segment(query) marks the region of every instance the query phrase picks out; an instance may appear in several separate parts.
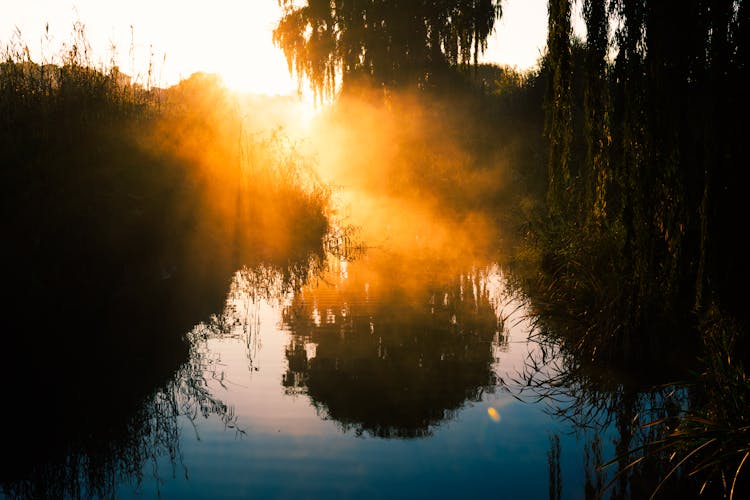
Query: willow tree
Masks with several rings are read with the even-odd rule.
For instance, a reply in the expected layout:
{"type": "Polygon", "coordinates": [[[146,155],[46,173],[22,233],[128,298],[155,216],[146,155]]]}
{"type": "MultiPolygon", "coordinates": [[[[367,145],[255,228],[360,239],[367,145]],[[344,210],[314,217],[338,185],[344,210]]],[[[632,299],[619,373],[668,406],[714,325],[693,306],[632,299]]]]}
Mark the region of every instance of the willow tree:
{"type": "Polygon", "coordinates": [[[547,107],[550,148],[548,199],[553,218],[548,234],[550,261],[549,297],[564,305],[567,316],[585,325],[571,344],[588,357],[609,361],[620,352],[636,352],[627,363],[658,351],[663,359],[682,357],[668,351],[702,343],[703,381],[708,391],[690,401],[699,401],[705,410],[689,408],[687,415],[706,417],[699,425],[679,427],[671,436],[686,435],[682,460],[671,460],[708,473],[724,497],[748,497],[747,437],[735,438],[734,429],[747,429],[750,381],[750,310],[747,306],[747,283],[750,278],[750,245],[740,225],[748,211],[747,194],[750,148],[747,123],[750,116],[750,0],[582,0],[587,32],[584,61],[567,65],[574,44],[569,19],[572,0],[549,0],[550,25],[547,62],[552,80],[547,107]],[[737,495],[731,477],[745,491],[737,495]],[[583,109],[584,120],[576,120],[578,109],[583,109]]]}
{"type": "Polygon", "coordinates": [[[572,67],[570,55],[573,44],[570,17],[572,0],[549,0],[548,62],[550,70],[547,132],[550,144],[548,204],[552,213],[566,217],[576,232],[592,223],[613,228],[623,237],[623,252],[638,298],[669,295],[682,307],[688,303],[700,307],[722,295],[722,302],[734,302],[740,276],[750,275],[746,256],[750,246],[736,243],[735,214],[745,209],[746,164],[750,154],[746,137],[749,95],[747,87],[750,20],[748,0],[583,0],[583,12],[587,30],[582,67],[572,67]],[[573,109],[583,109],[583,123],[576,123],[573,109]],[[575,143],[577,130],[583,130],[581,144],[575,143]],[[570,151],[587,151],[579,159],[570,151]]]}
{"type": "Polygon", "coordinates": [[[587,36],[587,41],[585,45],[586,87],[584,95],[585,132],[587,142],[586,161],[590,168],[585,170],[590,174],[584,181],[584,193],[583,198],[594,210],[589,214],[597,223],[607,217],[607,186],[611,181],[608,150],[611,140],[609,117],[610,104],[607,77],[608,21],[605,2],[594,0],[584,0],[584,13],[587,36]]]}
{"type": "Polygon", "coordinates": [[[309,0],[302,5],[293,0],[278,0],[284,12],[273,34],[274,42],[284,50],[290,71],[296,74],[300,82],[307,77],[317,96],[331,97],[340,84],[344,89],[355,80],[365,80],[369,83],[388,88],[412,85],[420,87],[431,85],[449,68],[477,64],[478,56],[487,48],[487,40],[501,14],[500,0],[309,0]]]}
{"type": "Polygon", "coordinates": [[[571,55],[571,9],[570,0],[550,0],[548,4],[548,47],[549,81],[546,130],[549,141],[550,153],[548,167],[549,188],[547,200],[550,213],[555,214],[568,211],[570,200],[568,194],[572,187],[569,161],[571,156],[572,128],[572,78],[571,55]]]}

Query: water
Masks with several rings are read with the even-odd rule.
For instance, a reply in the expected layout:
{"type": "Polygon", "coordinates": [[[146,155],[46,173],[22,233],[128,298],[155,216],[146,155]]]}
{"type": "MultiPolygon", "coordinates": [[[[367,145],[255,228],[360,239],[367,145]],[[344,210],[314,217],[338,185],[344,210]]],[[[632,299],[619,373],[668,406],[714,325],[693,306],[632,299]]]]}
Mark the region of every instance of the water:
{"type": "MultiPolygon", "coordinates": [[[[165,383],[140,382],[154,389],[143,398],[113,408],[96,397],[117,399],[116,395],[93,396],[94,402],[84,408],[66,406],[64,412],[78,431],[60,434],[62,452],[33,455],[30,464],[2,483],[5,496],[92,496],[190,498],[327,498],[331,497],[450,498],[476,496],[507,498],[547,498],[557,465],[564,498],[584,498],[588,449],[593,435],[551,414],[555,406],[521,392],[531,359],[540,359],[540,346],[528,338],[532,328],[523,301],[510,290],[503,269],[493,262],[459,262],[414,255],[396,255],[386,249],[372,249],[352,261],[330,256],[312,269],[303,265],[289,272],[270,266],[246,268],[234,275],[224,308],[188,332],[189,351],[165,383]],[[560,438],[560,458],[551,461],[554,439],[560,438]]],[[[612,446],[605,426],[602,454],[612,456],[612,446]]]]}
{"type": "Polygon", "coordinates": [[[528,342],[529,325],[522,304],[507,293],[505,277],[497,265],[455,267],[433,262],[397,262],[384,251],[371,250],[367,256],[353,262],[330,259],[327,270],[297,292],[285,290],[282,278],[265,268],[236,275],[224,314],[192,330],[193,349],[204,357],[201,368],[206,390],[227,408],[184,416],[197,403],[176,393],[184,408],[178,418],[179,436],[177,460],[162,456],[154,463],[145,464],[141,483],[126,482],[119,487],[118,496],[161,494],[167,497],[349,497],[450,498],[480,495],[539,498],[548,496],[550,437],[560,435],[565,498],[580,498],[583,492],[584,449],[567,424],[550,416],[546,405],[522,403],[509,393],[535,346],[528,342]]]}

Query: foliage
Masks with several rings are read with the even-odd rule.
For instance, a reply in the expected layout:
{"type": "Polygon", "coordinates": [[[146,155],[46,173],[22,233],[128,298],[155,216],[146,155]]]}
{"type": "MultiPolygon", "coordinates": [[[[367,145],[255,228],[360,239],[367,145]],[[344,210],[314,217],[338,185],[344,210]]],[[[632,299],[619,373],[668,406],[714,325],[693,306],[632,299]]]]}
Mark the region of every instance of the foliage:
{"type": "Polygon", "coordinates": [[[734,231],[723,223],[737,213],[742,169],[732,168],[746,157],[745,145],[735,131],[742,129],[742,112],[748,101],[742,89],[745,21],[742,16],[748,9],[740,2],[708,2],[689,8],[667,2],[586,1],[584,11],[589,37],[579,50],[570,39],[570,2],[550,2],[550,38],[548,59],[552,76],[548,110],[548,133],[551,143],[548,205],[553,217],[563,217],[567,224],[580,228],[590,224],[625,229],[624,255],[630,255],[627,272],[632,278],[635,295],[644,300],[677,300],[677,306],[694,305],[700,310],[712,301],[733,302],[738,281],[736,270],[745,276],[744,251],[726,244],[734,231]],[[665,31],[669,22],[682,26],[676,38],[665,31]],[[566,101],[572,98],[582,111],[580,119],[566,101]],[[663,283],[667,290],[654,290],[653,282],[663,283]],[[728,275],[728,261],[734,266],[734,276],[728,275]],[[571,136],[571,130],[582,130],[581,136],[571,136]],[[582,57],[570,57],[577,50],[583,51],[582,57]]]}
{"type": "MultiPolygon", "coordinates": [[[[170,89],[145,88],[115,68],[95,69],[87,62],[88,47],[81,31],[57,62],[40,64],[31,60],[22,45],[6,47],[0,67],[0,181],[4,189],[0,207],[3,242],[0,269],[7,293],[2,306],[5,337],[0,362],[8,408],[3,417],[4,427],[30,430],[7,437],[4,449],[16,464],[0,474],[0,481],[14,494],[33,496],[111,496],[114,475],[139,471],[146,461],[165,450],[174,458],[177,395],[158,392],[188,358],[197,360],[184,336],[189,328],[223,306],[233,273],[244,264],[263,262],[281,267],[322,249],[328,226],[328,188],[315,179],[307,162],[281,134],[249,135],[235,101],[214,76],[198,74],[170,89]],[[40,484],[24,483],[24,476],[39,465],[40,484]]],[[[198,386],[171,388],[190,397],[202,397],[198,386]]],[[[214,412],[227,415],[220,402],[203,400],[214,412]]]]}
{"type": "Polygon", "coordinates": [[[580,43],[571,34],[571,1],[551,0],[548,51],[545,62],[550,74],[546,132],[550,145],[547,199],[548,215],[531,224],[532,240],[542,271],[528,281],[536,305],[545,317],[556,317],[557,336],[569,352],[599,364],[618,359],[624,366],[660,352],[691,367],[705,366],[705,373],[695,381],[695,394],[708,393],[708,399],[692,401],[688,412],[661,422],[676,430],[657,441],[679,457],[677,464],[691,471],[716,471],[706,479],[731,496],[734,477],[743,483],[746,421],[735,399],[743,400],[748,386],[745,369],[750,353],[744,333],[750,323],[742,298],[748,276],[747,243],[737,241],[735,218],[746,211],[743,195],[748,148],[744,137],[750,100],[746,91],[750,22],[748,2],[727,0],[706,1],[587,0],[582,3],[588,38],[580,43]],[[699,365],[690,354],[675,355],[671,346],[694,345],[702,357],[699,365]],[[718,388],[721,398],[711,396],[718,388]]]}
{"type": "Polygon", "coordinates": [[[376,87],[390,87],[407,85],[430,86],[449,67],[477,62],[478,55],[486,48],[487,40],[501,14],[500,0],[453,0],[449,1],[425,0],[414,1],[352,0],[311,0],[300,6],[290,0],[280,2],[286,12],[274,32],[274,42],[284,49],[290,71],[296,72],[299,78],[307,77],[317,95],[333,97],[340,77],[344,89],[358,81],[364,80],[376,87]]]}
{"type": "Polygon", "coordinates": [[[161,280],[193,280],[197,268],[208,275],[213,271],[225,281],[242,261],[255,256],[278,260],[293,243],[320,241],[327,229],[328,189],[316,180],[305,160],[281,134],[249,135],[232,96],[211,76],[198,74],[172,88],[146,90],[113,67],[108,73],[97,70],[74,58],[66,58],[61,65],[40,65],[11,50],[0,68],[0,150],[3,185],[10,188],[1,202],[4,232],[13,244],[4,246],[9,282],[23,302],[39,300],[64,312],[85,311],[87,299],[101,301],[103,288],[128,294],[140,286],[162,286],[161,280]],[[50,300],[62,289],[76,290],[69,303],[50,300]],[[286,230],[300,241],[279,236],[286,230]]]}

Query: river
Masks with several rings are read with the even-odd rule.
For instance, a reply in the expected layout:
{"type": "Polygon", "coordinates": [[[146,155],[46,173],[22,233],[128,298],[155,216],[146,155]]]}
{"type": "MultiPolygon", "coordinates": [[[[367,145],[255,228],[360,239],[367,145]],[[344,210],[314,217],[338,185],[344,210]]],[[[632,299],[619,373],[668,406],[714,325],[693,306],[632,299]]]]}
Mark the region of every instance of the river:
{"type": "Polygon", "coordinates": [[[614,471],[595,468],[618,451],[611,396],[602,393],[603,409],[573,380],[558,384],[555,374],[564,371],[552,347],[540,339],[526,300],[502,265],[490,259],[446,257],[423,249],[396,250],[384,244],[351,252],[316,254],[291,266],[259,264],[238,269],[231,281],[224,305],[185,334],[186,354],[163,362],[165,377],[142,372],[136,360],[125,374],[140,391],[121,400],[114,385],[77,381],[82,404],[65,403],[61,409],[44,402],[46,432],[18,427],[20,434],[32,436],[38,450],[55,441],[54,452],[34,451],[2,484],[4,496],[218,498],[450,498],[484,496],[500,498],[582,498],[609,482],[614,471]]]}

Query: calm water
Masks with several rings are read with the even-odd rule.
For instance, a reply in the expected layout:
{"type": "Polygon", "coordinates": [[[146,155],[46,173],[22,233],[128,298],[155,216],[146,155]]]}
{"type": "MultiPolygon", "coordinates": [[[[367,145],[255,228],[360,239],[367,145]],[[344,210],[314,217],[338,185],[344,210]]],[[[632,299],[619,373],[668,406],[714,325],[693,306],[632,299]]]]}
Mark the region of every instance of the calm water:
{"type": "MultiPolygon", "coordinates": [[[[529,339],[530,326],[524,304],[509,292],[503,269],[491,262],[448,262],[426,257],[396,255],[380,247],[352,261],[329,257],[316,272],[303,267],[286,273],[264,265],[235,274],[224,309],[189,331],[189,352],[172,376],[128,411],[65,409],[86,428],[89,420],[112,420],[91,432],[97,434],[68,445],[64,453],[40,459],[2,485],[6,496],[49,495],[188,498],[328,498],[332,497],[449,498],[479,496],[501,498],[549,498],[551,470],[561,481],[563,498],[583,498],[592,435],[551,414],[550,401],[519,394],[531,359],[540,359],[541,347],[529,339]],[[559,437],[559,458],[551,461],[559,437]]],[[[599,452],[608,458],[614,451],[605,431],[599,452]]]]}

